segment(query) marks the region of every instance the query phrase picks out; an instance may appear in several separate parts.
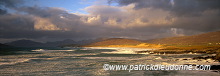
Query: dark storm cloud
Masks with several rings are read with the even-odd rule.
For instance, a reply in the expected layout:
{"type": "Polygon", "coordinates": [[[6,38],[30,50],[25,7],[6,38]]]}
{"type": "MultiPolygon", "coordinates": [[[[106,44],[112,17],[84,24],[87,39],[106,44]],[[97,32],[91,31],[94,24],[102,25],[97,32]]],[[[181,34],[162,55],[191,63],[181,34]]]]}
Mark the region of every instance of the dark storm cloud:
{"type": "Polygon", "coordinates": [[[0,0],[0,15],[8,13],[7,12],[6,8],[7,9],[12,9],[10,8],[14,9],[12,8],[18,8],[16,7],[22,3],[24,2],[21,0],[0,0]]]}
{"type": "Polygon", "coordinates": [[[46,38],[47,40],[50,39],[87,39],[92,38],[98,36],[102,36],[106,34],[110,29],[104,27],[96,26],[91,26],[88,24],[84,23],[80,20],[81,16],[80,16],[73,14],[68,13],[66,10],[58,8],[44,7],[32,6],[34,7],[24,7],[16,8],[17,11],[19,11],[15,14],[0,15],[0,27],[1,33],[0,38],[10,39],[14,39],[18,38],[18,39],[22,38],[33,39],[39,39],[46,38]],[[36,27],[40,27],[41,28],[36,28],[36,27]]]}
{"type": "MultiPolygon", "coordinates": [[[[52,24],[64,23],[68,23],[67,21],[60,19],[60,15],[67,16],[71,19],[73,20],[72,22],[74,22],[74,21],[73,18],[79,18],[79,17],[75,15],[69,14],[65,11],[60,9],[45,7],[39,7],[35,6],[31,7],[26,6],[18,7],[16,7],[23,4],[18,4],[23,2],[20,0],[1,0],[0,2],[1,6],[0,13],[6,15],[0,15],[0,29],[1,33],[0,38],[4,38],[8,39],[12,38],[28,38],[33,39],[45,37],[52,37],[50,38],[57,36],[56,38],[62,37],[64,38],[70,36],[72,37],[72,34],[76,34],[74,33],[68,32],[67,34],[71,34],[70,35],[66,35],[66,33],[67,32],[59,31],[55,31],[37,30],[35,29],[36,19],[37,18],[44,18],[48,19],[48,21],[52,22],[52,24]],[[7,13],[6,9],[13,9],[17,11],[17,13],[7,14],[5,13],[7,13]],[[64,22],[59,22],[62,21],[64,22]]],[[[65,25],[60,25],[59,28],[64,28],[65,25]]]]}
{"type": "Polygon", "coordinates": [[[2,9],[0,9],[0,15],[6,14],[8,12],[6,10],[2,9]]]}
{"type": "Polygon", "coordinates": [[[29,34],[31,30],[32,32],[34,23],[32,19],[33,18],[26,17],[28,16],[20,15],[1,15],[0,18],[0,23],[1,29],[0,27],[1,32],[1,36],[0,37],[3,38],[7,38],[26,37],[21,35],[26,35],[23,33],[28,32],[29,34]]]}
{"type": "Polygon", "coordinates": [[[1,6],[10,7],[15,7],[21,4],[22,2],[23,4],[23,0],[0,0],[0,2],[1,6]]]}
{"type": "Polygon", "coordinates": [[[220,28],[220,23],[219,18],[220,20],[220,14],[219,16],[220,11],[219,10],[215,10],[213,11],[207,11],[200,14],[203,16],[195,17],[179,17],[174,23],[173,27],[185,29],[191,30],[195,30],[204,32],[215,31],[220,29],[219,26],[220,28]]]}
{"type": "Polygon", "coordinates": [[[16,13],[15,13],[5,14],[5,13],[8,13],[4,10],[2,10],[0,11],[6,15],[0,15],[0,32],[1,30],[0,38],[3,39],[19,39],[23,38],[30,39],[37,39],[37,40],[46,38],[46,40],[55,39],[67,39],[65,38],[74,39],[86,39],[103,36],[104,35],[108,33],[110,29],[98,26],[90,26],[90,24],[84,23],[80,20],[81,16],[80,16],[73,14],[68,13],[66,10],[58,8],[49,7],[29,6],[24,6],[17,8],[13,3],[13,1],[4,1],[3,5],[7,8],[12,8],[16,10],[16,13]]]}
{"type": "Polygon", "coordinates": [[[18,10],[26,13],[30,15],[34,15],[36,17],[45,18],[47,19],[54,24],[58,26],[56,27],[65,28],[71,28],[69,29],[73,28],[68,26],[72,25],[80,25],[81,23],[79,19],[80,19],[80,16],[76,16],[78,15],[68,13],[66,10],[59,8],[43,7],[34,6],[32,7],[22,7],[19,9],[18,10]]]}
{"type": "Polygon", "coordinates": [[[81,37],[88,36],[90,35],[85,33],[87,32],[81,31],[81,30],[85,29],[82,27],[80,27],[80,23],[79,18],[77,15],[67,13],[66,11],[59,9],[53,8],[49,8],[31,7],[23,7],[18,10],[21,11],[21,9],[23,13],[27,13],[25,14],[15,14],[1,15],[0,18],[0,23],[1,29],[0,27],[1,33],[0,37],[3,38],[31,38],[33,39],[45,37],[50,38],[71,38],[75,36],[78,37],[76,36],[81,37]],[[40,22],[44,21],[42,26],[48,26],[49,29],[45,29],[41,30],[42,29],[38,29],[34,28],[37,27],[36,22],[37,18],[40,22]],[[67,28],[69,29],[68,31],[62,30],[50,30],[51,27],[63,28],[67,28]],[[50,26],[52,23],[55,26],[50,26]],[[49,21],[51,24],[49,24],[48,25],[49,21]],[[62,16],[63,18],[59,18],[62,16]],[[63,19],[64,17],[66,19],[63,19]],[[43,20],[46,19],[46,21],[43,20]]]}
{"type": "Polygon", "coordinates": [[[128,5],[133,3],[136,4],[135,9],[146,8],[152,8],[161,9],[169,11],[177,16],[196,16],[202,14],[200,13],[206,10],[215,10],[215,9],[219,10],[220,8],[220,0],[109,0],[109,3],[113,2],[117,2],[121,5],[128,5]]]}
{"type": "Polygon", "coordinates": [[[46,7],[32,6],[34,7],[21,7],[18,9],[16,10],[23,12],[33,15],[41,17],[45,17],[45,18],[54,16],[58,16],[62,14],[68,14],[68,12],[60,8],[46,7]]]}
{"type": "Polygon", "coordinates": [[[203,32],[206,32],[219,30],[220,24],[220,22],[218,21],[220,18],[220,0],[109,0],[109,3],[116,2],[120,4],[118,5],[125,6],[126,6],[130,4],[135,4],[135,6],[134,10],[147,9],[145,8],[158,9],[162,9],[162,10],[170,12],[170,15],[172,15],[167,17],[167,18],[171,17],[175,18],[175,19],[174,23],[169,26],[171,28],[178,28],[186,30],[191,30],[203,32]]]}

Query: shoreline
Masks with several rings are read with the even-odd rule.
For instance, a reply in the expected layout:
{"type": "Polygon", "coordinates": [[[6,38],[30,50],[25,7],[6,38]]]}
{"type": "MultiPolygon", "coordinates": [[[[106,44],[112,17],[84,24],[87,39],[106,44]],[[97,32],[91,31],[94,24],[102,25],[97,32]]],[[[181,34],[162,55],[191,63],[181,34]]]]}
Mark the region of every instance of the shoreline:
{"type": "MultiPolygon", "coordinates": [[[[177,47],[171,48],[164,47],[162,48],[157,48],[141,47],[116,47],[100,46],[88,46],[83,48],[92,48],[90,47],[94,48],[92,47],[99,48],[103,48],[101,47],[110,48],[126,48],[141,49],[150,49],[152,50],[138,51],[133,51],[136,52],[138,54],[144,53],[153,54],[159,54],[157,53],[164,54],[216,54],[215,56],[211,57],[211,59],[216,60],[220,62],[220,48],[214,49],[216,48],[212,49],[214,48],[203,49],[204,47],[201,49],[202,48],[196,49],[188,47],[186,48],[188,49],[178,48],[179,47],[175,48],[177,47]]],[[[203,57],[206,58],[208,57],[203,57]]]]}

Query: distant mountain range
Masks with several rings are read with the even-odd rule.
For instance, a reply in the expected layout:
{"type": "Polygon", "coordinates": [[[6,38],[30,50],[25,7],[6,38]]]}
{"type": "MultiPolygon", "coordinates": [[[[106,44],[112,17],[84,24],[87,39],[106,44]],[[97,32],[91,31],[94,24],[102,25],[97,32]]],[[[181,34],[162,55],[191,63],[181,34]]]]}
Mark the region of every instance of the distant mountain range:
{"type": "Polygon", "coordinates": [[[62,47],[68,46],[72,47],[79,46],[99,46],[116,45],[138,45],[143,43],[158,44],[175,44],[179,45],[194,44],[220,44],[220,31],[216,31],[218,32],[211,32],[197,35],[189,36],[172,37],[166,38],[157,39],[142,41],[133,39],[117,38],[103,38],[91,39],[79,41],[75,41],[70,39],[68,39],[61,41],[49,42],[43,43],[30,40],[19,40],[3,44],[0,44],[1,47],[15,46],[16,47],[51,47],[64,46],[62,47]]]}
{"type": "Polygon", "coordinates": [[[177,44],[182,45],[193,44],[191,45],[196,44],[194,45],[200,44],[198,45],[203,44],[220,44],[220,31],[215,31],[217,32],[211,32],[197,35],[189,36],[172,37],[166,38],[156,39],[144,41],[147,43],[158,44],[177,44]]]}
{"type": "Polygon", "coordinates": [[[7,43],[4,44],[7,45],[18,47],[55,47],[64,45],[75,44],[76,42],[72,40],[68,39],[66,40],[61,41],[49,42],[43,43],[30,40],[19,40],[7,43]]]}
{"type": "Polygon", "coordinates": [[[42,43],[29,40],[16,40],[18,41],[9,42],[11,43],[6,43],[6,45],[8,45],[18,47],[42,47],[45,45],[42,43]]]}
{"type": "Polygon", "coordinates": [[[79,41],[75,41],[70,39],[67,39],[62,41],[48,42],[45,43],[33,41],[31,40],[24,40],[26,39],[14,41],[8,43],[2,44],[1,43],[1,47],[6,46],[22,47],[56,47],[69,46],[73,46],[71,47],[85,45],[96,42],[101,41],[106,39],[108,38],[98,38],[96,39],[91,39],[79,41]]]}

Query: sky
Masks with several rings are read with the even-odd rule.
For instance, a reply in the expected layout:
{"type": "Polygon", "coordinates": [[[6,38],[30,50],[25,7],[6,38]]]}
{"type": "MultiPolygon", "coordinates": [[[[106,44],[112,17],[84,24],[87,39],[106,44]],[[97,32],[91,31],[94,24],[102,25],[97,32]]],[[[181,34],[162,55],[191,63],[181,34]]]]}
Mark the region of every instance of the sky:
{"type": "Polygon", "coordinates": [[[145,40],[159,38],[181,36],[186,36],[198,34],[220,30],[220,0],[0,0],[0,43],[4,43],[16,40],[24,39],[28,39],[36,41],[44,42],[51,41],[58,41],[66,39],[79,40],[87,39],[104,38],[127,38],[145,40]]]}
{"type": "Polygon", "coordinates": [[[102,0],[98,1],[94,0],[26,0],[26,3],[24,5],[30,6],[34,6],[37,5],[35,6],[46,7],[55,7],[64,9],[70,13],[79,13],[88,14],[87,12],[82,9],[89,6],[90,6],[94,4],[107,4],[107,2],[102,2],[107,0],[102,0]]]}

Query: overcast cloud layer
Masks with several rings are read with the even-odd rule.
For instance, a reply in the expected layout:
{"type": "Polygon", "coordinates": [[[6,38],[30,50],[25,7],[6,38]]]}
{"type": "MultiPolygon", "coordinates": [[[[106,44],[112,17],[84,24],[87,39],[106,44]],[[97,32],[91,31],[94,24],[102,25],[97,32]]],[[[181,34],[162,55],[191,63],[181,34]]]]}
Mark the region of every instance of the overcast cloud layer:
{"type": "Polygon", "coordinates": [[[0,42],[6,42],[11,40],[20,39],[30,39],[40,41],[48,41],[68,39],[73,39],[77,40],[84,39],[96,38],[105,37],[116,37],[140,39],[145,40],[149,39],[166,37],[190,35],[220,30],[220,0],[108,0],[109,5],[95,5],[89,6],[83,9],[88,12],[88,14],[76,13],[70,13],[64,9],[57,7],[41,7],[40,5],[32,6],[23,6],[24,1],[18,0],[0,0],[0,42]],[[118,6],[111,6],[112,3],[118,3],[118,6]],[[14,12],[10,12],[11,9],[14,12]]]}

